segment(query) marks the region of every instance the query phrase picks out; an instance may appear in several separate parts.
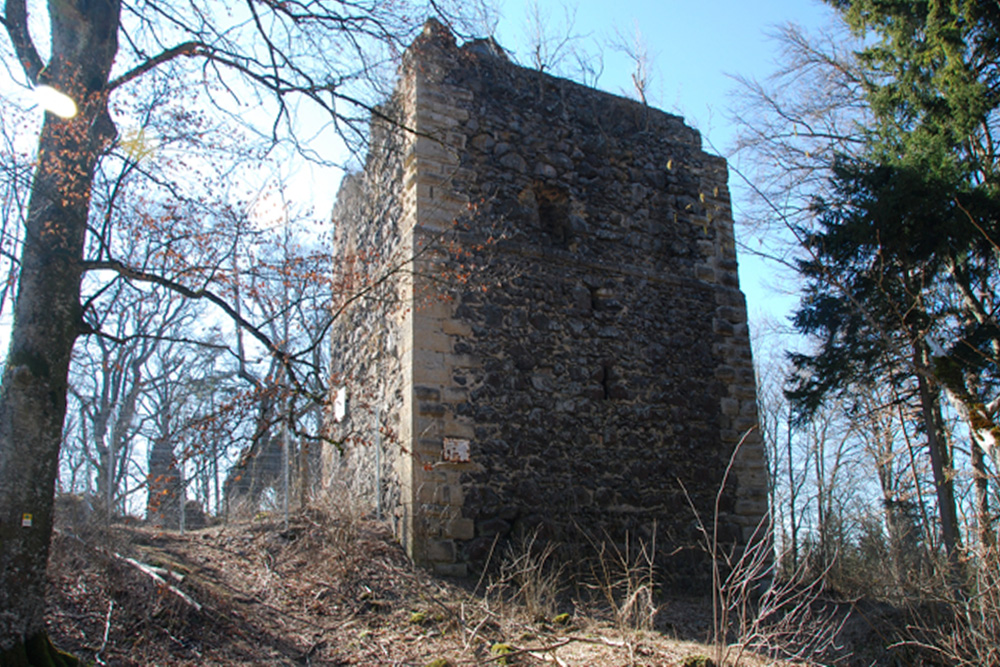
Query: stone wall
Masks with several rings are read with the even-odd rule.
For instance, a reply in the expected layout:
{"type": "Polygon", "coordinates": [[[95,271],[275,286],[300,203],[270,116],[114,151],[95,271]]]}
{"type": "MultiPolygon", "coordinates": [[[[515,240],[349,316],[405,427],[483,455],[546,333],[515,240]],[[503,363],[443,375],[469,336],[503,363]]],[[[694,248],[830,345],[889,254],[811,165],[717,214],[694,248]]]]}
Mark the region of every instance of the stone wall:
{"type": "MultiPolygon", "coordinates": [[[[363,171],[344,177],[333,213],[341,279],[333,281],[340,293],[334,295],[334,308],[340,310],[333,327],[333,375],[331,386],[346,396],[346,413],[341,421],[331,412],[327,418],[333,444],[323,448],[323,474],[326,485],[344,486],[373,512],[399,507],[406,460],[402,443],[411,436],[406,426],[412,401],[403,362],[412,325],[412,230],[402,228],[411,218],[404,216],[402,197],[403,162],[407,136],[392,124],[379,122],[378,116],[373,118],[371,148],[363,171]]],[[[387,116],[402,117],[403,86],[382,110],[387,116]]]]}
{"type": "MultiPolygon", "coordinates": [[[[378,123],[368,166],[349,183],[335,217],[344,250],[384,248],[383,256],[413,256],[394,284],[392,314],[361,303],[342,320],[333,357],[352,396],[372,393],[372,384],[382,384],[379,412],[392,437],[383,442],[382,498],[395,517],[397,533],[417,561],[452,574],[485,561],[494,542],[533,530],[567,545],[657,535],[663,554],[697,542],[689,499],[708,520],[730,458],[747,431],[720,505],[724,537],[744,540],[766,511],[766,477],[762,445],[751,427],[756,423],[755,391],[743,295],[739,289],[725,160],[701,151],[700,136],[679,118],[625,99],[513,65],[491,40],[457,46],[446,29],[431,21],[406,54],[396,95],[386,108],[401,124],[378,123]],[[357,214],[377,189],[384,215],[357,214]],[[381,326],[393,344],[361,345],[381,326]],[[475,265],[471,282],[454,268],[475,265]]],[[[369,453],[359,447],[340,464],[360,481],[374,477],[369,453]]],[[[355,402],[337,433],[371,429],[372,413],[355,402]]]]}

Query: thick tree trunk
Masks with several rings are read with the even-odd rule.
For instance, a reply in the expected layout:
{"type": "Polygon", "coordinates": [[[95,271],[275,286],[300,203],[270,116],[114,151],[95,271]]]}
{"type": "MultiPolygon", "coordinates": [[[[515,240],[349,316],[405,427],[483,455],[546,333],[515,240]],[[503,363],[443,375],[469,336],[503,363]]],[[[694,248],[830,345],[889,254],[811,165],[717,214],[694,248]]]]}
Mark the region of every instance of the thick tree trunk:
{"type": "Polygon", "coordinates": [[[97,157],[115,130],[107,112],[105,85],[116,50],[120,5],[118,0],[88,1],[51,1],[52,58],[44,73],[48,83],[73,97],[81,112],[68,121],[48,115],[42,129],[25,230],[10,347],[0,389],[0,655],[18,665],[19,656],[28,654],[22,647],[45,646],[44,604],[47,558],[53,518],[53,498],[66,403],[68,371],[73,344],[81,329],[80,294],[81,268],[91,188],[97,157]]]}

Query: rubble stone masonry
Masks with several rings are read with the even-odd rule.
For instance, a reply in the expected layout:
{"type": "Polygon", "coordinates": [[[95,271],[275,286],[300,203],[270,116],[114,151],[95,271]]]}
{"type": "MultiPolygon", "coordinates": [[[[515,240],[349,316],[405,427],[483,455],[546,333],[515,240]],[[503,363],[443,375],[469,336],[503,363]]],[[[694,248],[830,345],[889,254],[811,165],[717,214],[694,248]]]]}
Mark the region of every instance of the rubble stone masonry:
{"type": "Polygon", "coordinates": [[[338,319],[334,348],[336,382],[348,395],[347,415],[330,429],[344,450],[326,455],[327,479],[346,480],[393,520],[397,535],[417,562],[452,575],[483,564],[496,542],[533,532],[566,546],[651,538],[654,531],[666,567],[682,578],[694,564],[698,535],[691,505],[710,523],[720,485],[720,537],[744,542],[766,513],[766,465],[756,426],[755,386],[743,295],[739,287],[725,160],[702,151],[699,134],[679,118],[620,97],[511,64],[494,41],[475,41],[458,48],[447,29],[431,20],[405,55],[395,95],[376,113],[367,165],[343,184],[334,216],[340,252],[360,267],[370,287],[338,319]]]}

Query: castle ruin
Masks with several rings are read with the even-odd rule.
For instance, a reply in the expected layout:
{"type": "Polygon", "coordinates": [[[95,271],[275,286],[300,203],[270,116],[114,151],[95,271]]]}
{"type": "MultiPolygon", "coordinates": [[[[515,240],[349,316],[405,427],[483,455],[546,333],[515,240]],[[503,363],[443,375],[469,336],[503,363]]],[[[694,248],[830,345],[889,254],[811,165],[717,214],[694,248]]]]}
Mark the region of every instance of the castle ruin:
{"type": "Polygon", "coordinates": [[[662,554],[686,548],[699,542],[691,505],[709,522],[725,475],[719,513],[721,538],[745,542],[766,513],[766,466],[756,423],[755,387],[744,301],[739,285],[725,160],[702,151],[700,135],[679,118],[627,99],[512,64],[491,39],[458,46],[448,30],[432,19],[404,56],[394,96],[375,113],[366,167],[344,179],[334,216],[339,251],[367,276],[363,290],[337,319],[333,357],[339,402],[330,433],[343,447],[325,455],[326,479],[344,476],[392,521],[397,535],[415,561],[445,574],[460,574],[485,562],[495,542],[532,532],[559,542],[656,537],[662,554]]]}

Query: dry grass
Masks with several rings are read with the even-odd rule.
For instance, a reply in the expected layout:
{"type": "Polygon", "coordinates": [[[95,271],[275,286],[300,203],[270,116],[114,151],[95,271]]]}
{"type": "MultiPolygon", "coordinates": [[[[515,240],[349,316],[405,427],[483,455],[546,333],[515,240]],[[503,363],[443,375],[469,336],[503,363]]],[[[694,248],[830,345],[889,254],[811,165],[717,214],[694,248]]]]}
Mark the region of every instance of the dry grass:
{"type": "MultiPolygon", "coordinates": [[[[325,496],[326,500],[292,515],[287,523],[279,516],[260,513],[250,520],[181,534],[132,524],[101,528],[71,523],[60,526],[50,559],[49,632],[58,645],[97,665],[433,665],[679,665],[686,656],[711,653],[713,647],[696,642],[711,637],[713,620],[710,600],[664,600],[656,594],[655,545],[637,541],[618,546],[608,541],[593,543],[586,584],[575,592],[587,599],[571,598],[554,545],[533,534],[497,552],[493,575],[476,583],[442,580],[414,567],[384,525],[364,519],[347,494],[325,496]]],[[[729,661],[743,665],[776,664],[757,657],[747,643],[729,661]]]]}
{"type": "MultiPolygon", "coordinates": [[[[580,615],[558,618],[550,614],[553,590],[544,550],[527,549],[538,556],[530,562],[512,553],[508,574],[521,601],[536,598],[532,606],[509,598],[502,604],[458,583],[438,579],[413,567],[383,526],[356,518],[329,516],[336,508],[314,509],[293,516],[286,530],[280,520],[265,519],[231,526],[217,526],[184,534],[135,526],[114,526],[115,552],[82,542],[66,534],[57,535],[53,550],[49,604],[50,631],[57,644],[98,665],[427,665],[438,658],[452,665],[614,665],[677,665],[684,656],[708,651],[704,645],[675,639],[653,629],[638,633],[611,622],[580,615]],[[159,581],[125,558],[161,573],[159,581]],[[504,656],[490,650],[499,644],[507,647],[504,656]],[[525,568],[539,567],[540,581],[525,568]]],[[[674,632],[690,619],[690,612],[673,619],[674,632]]]]}
{"type": "Polygon", "coordinates": [[[652,630],[659,610],[655,602],[656,578],[655,565],[656,553],[655,542],[647,544],[643,541],[633,542],[627,535],[624,546],[620,546],[609,540],[591,544],[597,556],[590,560],[590,581],[586,584],[598,594],[598,599],[602,600],[619,632],[625,635],[652,630]]]}
{"type": "Polygon", "coordinates": [[[522,612],[528,617],[541,623],[556,616],[560,597],[565,583],[564,568],[557,562],[554,545],[549,542],[541,542],[536,531],[530,535],[507,545],[501,558],[497,575],[491,577],[483,596],[485,608],[494,610],[501,616],[516,612],[522,612]]]}

